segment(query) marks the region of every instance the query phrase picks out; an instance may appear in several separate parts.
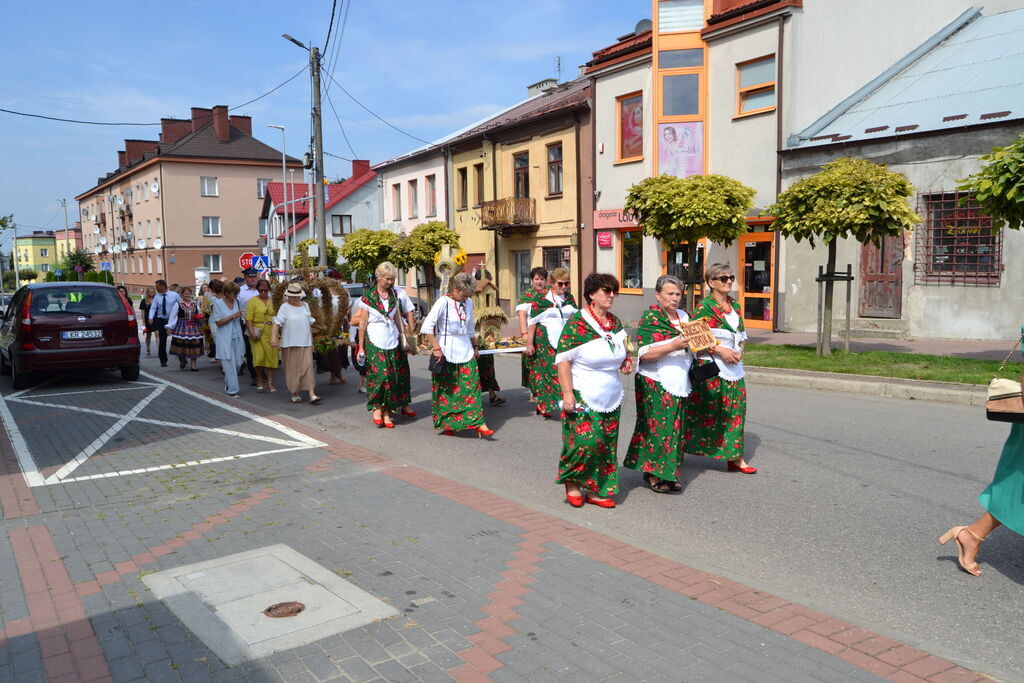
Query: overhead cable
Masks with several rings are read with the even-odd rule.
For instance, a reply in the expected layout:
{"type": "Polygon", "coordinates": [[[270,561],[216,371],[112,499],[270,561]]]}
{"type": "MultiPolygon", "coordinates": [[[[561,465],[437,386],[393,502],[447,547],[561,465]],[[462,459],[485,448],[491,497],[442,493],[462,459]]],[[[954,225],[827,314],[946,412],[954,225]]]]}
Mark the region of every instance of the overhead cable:
{"type": "Polygon", "coordinates": [[[332,81],[351,99],[364,110],[394,130],[410,138],[429,145],[431,141],[425,140],[403,130],[399,128],[371,110],[363,104],[342,86],[333,76],[329,71],[323,70],[332,81]]]}

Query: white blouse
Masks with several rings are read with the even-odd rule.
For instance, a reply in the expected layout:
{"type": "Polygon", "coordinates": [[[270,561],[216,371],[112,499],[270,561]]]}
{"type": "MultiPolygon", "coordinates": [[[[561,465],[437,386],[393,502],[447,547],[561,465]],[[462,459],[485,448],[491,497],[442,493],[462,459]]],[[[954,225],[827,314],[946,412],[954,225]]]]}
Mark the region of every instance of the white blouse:
{"type": "Polygon", "coordinates": [[[360,299],[359,308],[366,311],[368,315],[366,329],[366,333],[370,342],[380,349],[389,350],[397,347],[399,340],[396,318],[399,314],[400,299],[397,295],[389,297],[386,301],[382,296],[381,302],[389,314],[386,316],[360,299]]]}
{"type": "Polygon", "coordinates": [[[598,324],[585,310],[581,315],[601,336],[567,351],[558,354],[555,359],[556,364],[565,361],[570,361],[573,388],[579,392],[587,409],[602,413],[612,412],[621,405],[624,392],[618,375],[619,369],[626,356],[625,342],[627,334],[624,329],[612,334],[603,331],[598,324]]]}
{"type": "Polygon", "coordinates": [[[458,303],[449,296],[443,296],[436,302],[421,323],[420,332],[424,334],[433,334],[446,360],[455,363],[465,363],[473,358],[474,352],[472,341],[475,331],[472,300],[468,299],[463,303],[458,303]]]}
{"type": "Polygon", "coordinates": [[[310,314],[309,306],[304,301],[300,307],[286,302],[281,305],[272,322],[281,327],[279,342],[281,348],[298,347],[312,347],[311,324],[316,321],[310,314]]]}
{"type": "MultiPolygon", "coordinates": [[[[639,374],[655,381],[668,393],[681,398],[689,395],[691,391],[691,383],[688,373],[693,361],[693,356],[688,348],[673,351],[654,360],[644,360],[644,354],[653,349],[671,343],[673,339],[660,341],[641,347],[638,352],[639,366],[639,374]]],[[[683,310],[677,310],[678,322],[681,324],[689,321],[689,315],[683,310]]]]}
{"type": "MultiPolygon", "coordinates": [[[[712,328],[712,332],[722,347],[742,352],[741,344],[747,340],[746,332],[735,333],[723,328],[712,328]]],[[[746,375],[742,361],[735,363],[727,363],[718,355],[714,353],[713,357],[720,370],[720,378],[729,381],[737,381],[746,375]]],[[[726,322],[735,329],[739,327],[740,319],[739,313],[734,310],[725,315],[726,322]]]]}
{"type": "Polygon", "coordinates": [[[545,309],[538,316],[528,318],[529,325],[538,324],[543,325],[547,333],[548,343],[553,349],[557,348],[558,341],[565,323],[578,309],[571,305],[564,303],[564,297],[559,297],[550,292],[544,297],[555,305],[545,309]]]}

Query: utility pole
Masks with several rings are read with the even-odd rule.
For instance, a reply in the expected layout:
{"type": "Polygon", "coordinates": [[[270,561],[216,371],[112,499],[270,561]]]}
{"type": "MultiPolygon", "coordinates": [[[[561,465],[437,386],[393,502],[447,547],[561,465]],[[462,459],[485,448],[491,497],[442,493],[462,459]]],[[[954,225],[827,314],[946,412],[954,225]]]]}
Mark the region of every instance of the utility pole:
{"type": "Polygon", "coordinates": [[[325,267],[328,263],[327,240],[325,217],[323,136],[322,131],[320,76],[320,53],[317,47],[310,47],[310,64],[312,81],[313,101],[313,109],[312,114],[314,127],[315,197],[315,234],[319,249],[319,265],[325,267]]]}
{"type": "Polygon", "coordinates": [[[66,199],[61,199],[62,206],[64,211],[65,233],[65,244],[66,250],[65,259],[69,258],[71,253],[70,247],[69,228],[67,209],[66,203],[66,199]]]}

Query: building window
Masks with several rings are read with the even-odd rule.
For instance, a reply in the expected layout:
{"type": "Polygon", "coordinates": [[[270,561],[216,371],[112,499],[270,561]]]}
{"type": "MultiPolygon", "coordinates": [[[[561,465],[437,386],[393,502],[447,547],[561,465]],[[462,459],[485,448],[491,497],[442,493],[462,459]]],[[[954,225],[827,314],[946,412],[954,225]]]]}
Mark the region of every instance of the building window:
{"type": "Polygon", "coordinates": [[[958,203],[965,194],[958,192],[922,195],[919,210],[925,217],[924,227],[915,231],[916,253],[915,282],[919,284],[978,285],[999,286],[1002,269],[1002,232],[993,231],[991,218],[981,212],[977,204],[971,201],[962,206],[958,203]]]}
{"type": "Polygon", "coordinates": [[[418,218],[418,180],[410,180],[408,183],[408,192],[409,196],[408,200],[409,204],[409,218],[418,218]]]}
{"type": "MultiPolygon", "coordinates": [[[[163,267],[163,260],[159,256],[155,259],[156,261],[156,271],[158,275],[163,274],[162,265],[163,267]]],[[[205,258],[204,261],[205,264],[205,258]]]]}
{"type": "Polygon", "coordinates": [[[222,272],[221,265],[221,254],[203,254],[203,261],[204,267],[208,268],[211,273],[218,273],[222,272]]]}
{"type": "Polygon", "coordinates": [[[563,192],[563,147],[561,143],[557,143],[547,146],[547,168],[548,196],[560,196],[563,192]]]}
{"type": "Polygon", "coordinates": [[[700,75],[696,73],[683,73],[679,74],[670,74],[662,76],[662,115],[666,117],[675,116],[696,116],[700,114],[700,75]]]}
{"type": "Polygon", "coordinates": [[[529,155],[527,151],[513,156],[514,189],[516,198],[529,198],[529,155]]]}
{"type": "Polygon", "coordinates": [[[658,55],[658,64],[660,69],[687,68],[700,67],[704,66],[704,48],[692,48],[690,49],[659,50],[658,55]]]}
{"type": "Polygon", "coordinates": [[[259,221],[259,236],[266,236],[268,233],[268,224],[269,220],[262,217],[259,221]]]}
{"type": "Polygon", "coordinates": [[[153,270],[152,267],[152,258],[149,254],[146,257],[147,270],[147,274],[152,275],[153,270]]]}
{"type": "Polygon", "coordinates": [[[201,191],[201,196],[207,196],[214,197],[219,196],[218,177],[200,177],[201,191]]]}
{"type": "Polygon", "coordinates": [[[462,167],[457,170],[458,194],[457,199],[458,203],[457,208],[461,210],[468,208],[468,177],[466,168],[462,167]]]}
{"type": "Polygon", "coordinates": [[[639,92],[626,95],[617,98],[618,141],[617,154],[617,162],[641,160],[643,157],[643,93],[639,92]]]}
{"type": "Polygon", "coordinates": [[[149,201],[149,187],[148,183],[144,182],[141,185],[143,200],[145,201],[149,201]]]}
{"type": "Polygon", "coordinates": [[[643,265],[643,239],[641,231],[621,231],[619,235],[619,272],[622,291],[631,291],[638,294],[642,289],[643,265]]]}
{"type": "Polygon", "coordinates": [[[267,190],[267,187],[271,179],[262,178],[257,180],[257,196],[261,199],[265,198],[267,190]]]}
{"type": "Polygon", "coordinates": [[[426,194],[425,198],[426,202],[426,216],[431,217],[436,216],[437,212],[436,193],[436,175],[429,175],[425,177],[426,185],[425,190],[426,194]]]}
{"type": "Polygon", "coordinates": [[[484,200],[485,195],[484,176],[484,165],[482,163],[474,165],[475,197],[475,206],[480,207],[484,200]]]}
{"type": "Polygon", "coordinates": [[[776,105],[775,86],[775,55],[763,57],[737,64],[737,115],[742,115],[765,112],[774,110],[776,105]]]}
{"type": "Polygon", "coordinates": [[[41,248],[40,251],[40,258],[44,258],[48,257],[48,249],[46,248],[41,248]]]}
{"type": "Polygon", "coordinates": [[[401,187],[399,183],[392,184],[392,202],[393,220],[397,221],[402,219],[401,194],[401,187]]]}
{"type": "Polygon", "coordinates": [[[202,218],[203,236],[220,236],[221,234],[220,217],[215,217],[205,216],[202,218]]]}
{"type": "Polygon", "coordinates": [[[661,0],[658,4],[658,28],[660,33],[698,31],[704,27],[704,0],[661,0]]]}
{"type": "Polygon", "coordinates": [[[332,235],[337,236],[342,236],[352,233],[352,219],[351,215],[332,215],[332,235]]]}
{"type": "Polygon", "coordinates": [[[144,182],[142,183],[136,183],[133,192],[136,204],[140,204],[142,201],[142,189],[145,184],[144,182]]]}
{"type": "Polygon", "coordinates": [[[160,217],[155,219],[156,229],[155,236],[156,238],[160,238],[162,233],[161,232],[161,221],[160,217]]]}
{"type": "Polygon", "coordinates": [[[558,268],[565,268],[571,270],[571,250],[569,246],[563,247],[545,247],[542,251],[542,265],[549,273],[558,268]]]}
{"type": "Polygon", "coordinates": [[[50,266],[50,264],[44,263],[38,265],[41,272],[49,272],[50,266]]]}
{"type": "Polygon", "coordinates": [[[146,237],[151,240],[153,236],[152,229],[152,221],[147,219],[146,224],[146,237]]]}

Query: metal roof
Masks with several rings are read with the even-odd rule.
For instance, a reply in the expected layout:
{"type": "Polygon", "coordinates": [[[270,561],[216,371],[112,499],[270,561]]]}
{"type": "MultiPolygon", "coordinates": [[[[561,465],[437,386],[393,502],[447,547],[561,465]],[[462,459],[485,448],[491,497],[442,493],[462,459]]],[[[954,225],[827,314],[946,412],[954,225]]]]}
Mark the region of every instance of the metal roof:
{"type": "Polygon", "coordinates": [[[1015,10],[988,16],[978,16],[893,75],[876,83],[856,101],[831,112],[801,133],[798,140],[791,140],[790,147],[807,147],[841,142],[862,141],[902,134],[957,128],[999,121],[1024,119],[1024,10],[1015,10]]]}

